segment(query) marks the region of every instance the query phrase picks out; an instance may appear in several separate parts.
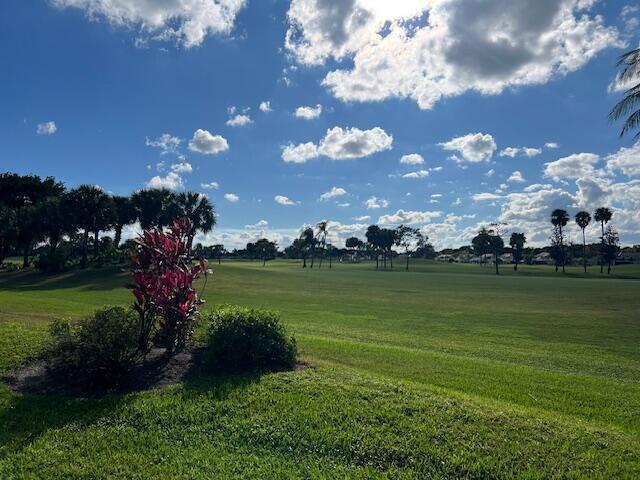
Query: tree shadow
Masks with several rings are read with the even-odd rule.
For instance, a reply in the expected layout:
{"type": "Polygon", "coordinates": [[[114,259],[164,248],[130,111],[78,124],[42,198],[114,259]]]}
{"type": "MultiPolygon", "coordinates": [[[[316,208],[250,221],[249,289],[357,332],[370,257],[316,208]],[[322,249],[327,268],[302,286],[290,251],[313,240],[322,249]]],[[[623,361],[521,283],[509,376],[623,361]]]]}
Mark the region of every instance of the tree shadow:
{"type": "Polygon", "coordinates": [[[130,279],[129,274],[120,267],[113,266],[100,269],[74,270],[56,274],[46,274],[32,270],[24,271],[0,273],[0,290],[11,291],[41,291],[59,289],[104,290],[111,290],[124,287],[130,279]]]}

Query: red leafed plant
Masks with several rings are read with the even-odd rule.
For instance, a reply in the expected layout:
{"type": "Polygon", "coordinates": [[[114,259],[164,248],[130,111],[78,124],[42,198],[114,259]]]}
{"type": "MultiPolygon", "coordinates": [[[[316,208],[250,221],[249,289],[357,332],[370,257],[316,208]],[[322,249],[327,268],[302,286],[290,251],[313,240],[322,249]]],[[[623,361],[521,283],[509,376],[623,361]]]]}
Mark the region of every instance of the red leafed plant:
{"type": "Polygon", "coordinates": [[[135,297],[134,307],[140,316],[140,349],[146,353],[150,347],[152,333],[158,328],[158,337],[166,346],[167,354],[171,355],[183,349],[192,331],[194,318],[198,315],[198,307],[204,302],[193,287],[193,282],[202,274],[208,274],[202,258],[194,264],[194,257],[191,248],[191,221],[187,218],[174,220],[169,231],[147,230],[135,240],[137,245],[135,251],[130,255],[133,264],[132,273],[135,284],[130,286],[135,297]]]}

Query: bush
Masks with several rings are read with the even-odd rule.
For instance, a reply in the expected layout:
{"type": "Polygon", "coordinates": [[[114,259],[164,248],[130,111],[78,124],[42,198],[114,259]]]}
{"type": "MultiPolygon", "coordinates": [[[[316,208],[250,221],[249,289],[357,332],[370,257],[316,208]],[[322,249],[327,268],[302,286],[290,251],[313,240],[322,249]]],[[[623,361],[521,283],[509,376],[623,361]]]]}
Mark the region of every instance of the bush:
{"type": "Polygon", "coordinates": [[[51,327],[52,343],[50,352],[62,367],[71,368],[89,376],[99,383],[110,385],[117,384],[130,370],[133,365],[140,356],[138,345],[139,325],[139,317],[134,310],[116,306],[102,308],[74,324],[67,321],[55,321],[51,327]]]}
{"type": "Polygon", "coordinates": [[[70,262],[67,255],[63,252],[61,248],[52,253],[49,246],[41,250],[36,258],[34,263],[36,268],[43,273],[58,273],[67,270],[70,266],[70,262]]]}
{"type": "Polygon", "coordinates": [[[222,307],[208,316],[207,337],[208,352],[207,357],[213,368],[221,370],[240,371],[252,370],[267,371],[290,369],[295,366],[297,355],[297,348],[295,338],[288,335],[281,323],[277,313],[265,310],[255,310],[239,307],[222,307]]]}

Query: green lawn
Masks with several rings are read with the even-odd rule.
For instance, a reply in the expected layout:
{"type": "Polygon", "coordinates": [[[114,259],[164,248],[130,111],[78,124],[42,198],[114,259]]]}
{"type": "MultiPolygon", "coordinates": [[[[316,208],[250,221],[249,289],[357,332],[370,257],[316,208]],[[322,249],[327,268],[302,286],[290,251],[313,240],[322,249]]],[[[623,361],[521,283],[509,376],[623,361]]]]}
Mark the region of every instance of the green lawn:
{"type": "MultiPolygon", "coordinates": [[[[594,267],[585,277],[575,266],[567,275],[555,274],[550,267],[523,267],[517,275],[507,267],[499,277],[478,266],[419,263],[406,273],[399,264],[394,271],[374,271],[371,264],[345,265],[302,270],[298,263],[281,261],[268,264],[237,262],[213,265],[215,273],[204,294],[210,304],[232,303],[278,309],[298,340],[303,356],[313,369],[254,377],[213,378],[161,390],[97,400],[18,396],[0,384],[0,478],[565,478],[640,478],[640,267],[620,265],[611,277],[601,276],[594,267]]],[[[46,323],[59,316],[76,317],[104,304],[131,302],[126,275],[113,269],[70,273],[50,278],[31,273],[0,274],[0,375],[38,352],[47,335],[46,323]]]]}

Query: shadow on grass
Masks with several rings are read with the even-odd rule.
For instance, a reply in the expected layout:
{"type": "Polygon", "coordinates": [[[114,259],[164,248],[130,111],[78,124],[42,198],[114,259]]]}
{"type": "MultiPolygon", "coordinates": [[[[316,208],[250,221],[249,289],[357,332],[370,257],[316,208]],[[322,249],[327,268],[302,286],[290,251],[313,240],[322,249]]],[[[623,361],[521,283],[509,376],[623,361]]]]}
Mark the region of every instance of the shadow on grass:
{"type": "Polygon", "coordinates": [[[0,273],[0,290],[11,291],[40,291],[59,289],[104,290],[111,290],[123,287],[129,282],[129,274],[123,271],[123,267],[114,266],[97,269],[74,270],[57,274],[45,274],[32,270],[7,273],[0,273]]]}
{"type": "MultiPolygon", "coordinates": [[[[6,394],[0,394],[0,459],[8,456],[37,441],[39,437],[49,431],[71,426],[75,429],[82,429],[100,422],[108,424],[117,421],[119,415],[126,412],[128,406],[134,404],[140,395],[153,395],[152,389],[134,394],[120,393],[107,395],[101,398],[82,398],[60,395],[7,394],[4,402],[2,397],[6,394]]],[[[182,384],[184,396],[194,396],[205,395],[220,400],[228,398],[233,392],[260,381],[261,374],[222,375],[205,374],[200,376],[190,375],[182,384]]]]}

